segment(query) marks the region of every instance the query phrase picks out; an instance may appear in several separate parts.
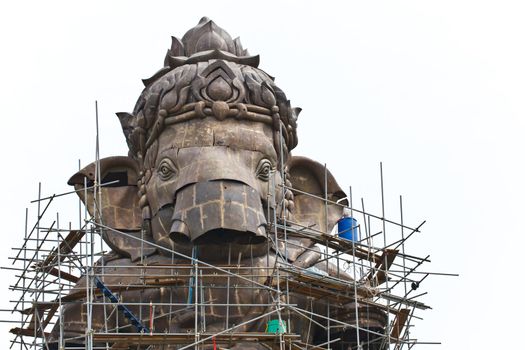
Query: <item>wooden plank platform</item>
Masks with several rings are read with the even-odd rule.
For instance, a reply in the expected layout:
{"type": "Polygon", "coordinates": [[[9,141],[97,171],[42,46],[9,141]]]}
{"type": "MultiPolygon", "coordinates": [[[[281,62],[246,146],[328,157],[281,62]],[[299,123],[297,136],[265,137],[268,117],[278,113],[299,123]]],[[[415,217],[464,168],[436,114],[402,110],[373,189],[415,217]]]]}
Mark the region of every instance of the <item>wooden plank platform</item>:
{"type": "MultiPolygon", "coordinates": [[[[93,333],[93,339],[97,342],[105,342],[119,344],[115,349],[124,348],[125,344],[142,345],[169,344],[192,344],[195,340],[195,333],[155,333],[151,334],[129,333],[93,333]]],[[[247,341],[262,342],[266,343],[279,341],[280,335],[260,332],[235,332],[216,335],[213,333],[200,333],[199,336],[200,339],[211,337],[215,338],[216,343],[247,341]]],[[[300,335],[296,334],[281,334],[285,341],[291,341],[300,339],[300,335]]],[[[211,339],[205,343],[212,343],[211,339]]]]}
{"type": "MultiPolygon", "coordinates": [[[[23,336],[34,337],[35,333],[38,338],[42,337],[42,332],[39,330],[36,331],[32,328],[24,328],[17,327],[10,329],[10,333],[17,335],[23,336]]],[[[44,335],[45,338],[49,338],[50,334],[51,333],[45,332],[44,335]]]]}
{"type": "Polygon", "coordinates": [[[390,336],[391,342],[392,343],[398,343],[404,327],[410,313],[410,309],[400,309],[394,321],[390,336]]]}
{"type": "MultiPolygon", "coordinates": [[[[289,274],[288,281],[291,281],[301,283],[308,287],[315,286],[324,290],[332,294],[340,294],[353,297],[355,293],[353,280],[348,280],[348,281],[340,279],[327,275],[323,275],[312,272],[302,270],[298,270],[290,268],[281,268],[281,270],[289,274]]],[[[376,289],[365,286],[359,285],[356,287],[358,296],[364,298],[371,298],[377,296],[378,293],[376,289]]],[[[282,280],[280,284],[284,283],[282,280]]]]}
{"type": "Polygon", "coordinates": [[[59,277],[70,282],[76,283],[78,282],[80,278],[64,271],[60,270],[55,267],[50,267],[42,269],[51,275],[56,276],[54,277],[59,277]]]}
{"type": "Polygon", "coordinates": [[[71,253],[74,247],[79,243],[83,236],[84,236],[85,232],[80,230],[71,230],[62,242],[60,242],[58,249],[54,248],[53,250],[47,257],[44,261],[38,264],[41,267],[45,267],[56,264],[58,261],[58,251],[61,255],[59,260],[62,261],[66,258],[67,254],[71,253]]]}
{"type": "Polygon", "coordinates": [[[385,249],[382,254],[381,261],[376,263],[374,270],[371,270],[366,278],[371,282],[373,286],[379,286],[387,281],[387,272],[392,265],[398,253],[398,250],[392,249],[385,249]]]}
{"type": "MultiPolygon", "coordinates": [[[[317,243],[328,246],[328,247],[342,252],[346,252],[351,255],[355,251],[355,257],[373,262],[373,263],[378,264],[383,260],[382,256],[369,250],[363,248],[359,245],[353,246],[352,241],[341,238],[337,236],[324,233],[318,231],[314,231],[308,228],[302,228],[296,225],[291,225],[289,229],[286,232],[287,236],[291,236],[308,238],[317,243]]],[[[280,235],[284,235],[284,231],[280,228],[278,231],[280,235]]]]}

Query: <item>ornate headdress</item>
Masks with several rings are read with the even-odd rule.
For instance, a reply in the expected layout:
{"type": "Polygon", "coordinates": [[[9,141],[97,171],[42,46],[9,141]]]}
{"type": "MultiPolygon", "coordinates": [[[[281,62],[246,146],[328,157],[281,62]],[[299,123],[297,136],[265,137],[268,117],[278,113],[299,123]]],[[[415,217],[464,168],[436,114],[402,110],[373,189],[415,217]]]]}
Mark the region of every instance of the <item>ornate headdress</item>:
{"type": "Polygon", "coordinates": [[[145,88],[138,100],[133,113],[117,113],[119,118],[132,156],[143,166],[144,156],[150,145],[155,142],[165,126],[199,118],[214,117],[220,120],[231,118],[261,122],[272,126],[276,151],[280,155],[280,135],[284,141],[285,154],[297,145],[296,122],[300,108],[292,108],[283,91],[274,84],[273,78],[258,68],[259,56],[249,56],[247,50],[243,49],[239,39],[232,40],[229,34],[204,16],[197,26],[189,30],[181,40],[172,36],[172,45],[166,55],[164,67],[150,78],[144,80],[145,88]]]}

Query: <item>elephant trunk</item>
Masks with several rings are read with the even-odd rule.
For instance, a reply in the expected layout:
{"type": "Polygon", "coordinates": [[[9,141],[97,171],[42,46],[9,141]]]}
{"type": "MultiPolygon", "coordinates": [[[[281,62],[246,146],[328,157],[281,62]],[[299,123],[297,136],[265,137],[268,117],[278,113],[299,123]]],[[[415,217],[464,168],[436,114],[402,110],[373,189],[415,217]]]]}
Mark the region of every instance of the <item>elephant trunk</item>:
{"type": "Polygon", "coordinates": [[[263,210],[260,195],[257,190],[241,182],[229,180],[216,180],[191,184],[177,191],[171,225],[170,236],[174,241],[190,241],[195,244],[231,243],[244,244],[252,244],[261,243],[266,240],[266,221],[263,210]]]}

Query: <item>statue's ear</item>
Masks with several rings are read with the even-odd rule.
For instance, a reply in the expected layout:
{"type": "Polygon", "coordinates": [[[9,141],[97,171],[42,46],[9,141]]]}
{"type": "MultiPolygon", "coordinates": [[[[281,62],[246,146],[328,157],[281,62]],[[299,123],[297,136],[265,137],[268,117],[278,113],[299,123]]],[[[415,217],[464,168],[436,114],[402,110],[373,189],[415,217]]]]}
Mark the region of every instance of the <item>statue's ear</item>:
{"type": "MultiPolygon", "coordinates": [[[[125,232],[126,236],[110,229],[103,230],[104,241],[115,251],[121,255],[130,257],[133,261],[141,257],[141,247],[144,255],[150,255],[156,250],[146,244],[141,245],[140,238],[151,241],[150,237],[146,236],[141,232],[142,222],[137,186],[138,170],[137,164],[132,158],[123,156],[102,158],[99,162],[101,183],[100,192],[101,196],[99,209],[102,224],[118,231],[125,232]],[[132,238],[127,235],[136,237],[132,238]]],[[[70,178],[68,184],[73,186],[82,201],[87,207],[88,211],[91,216],[95,214],[93,186],[96,178],[96,163],[94,162],[85,167],[70,178]],[[87,192],[84,188],[87,183],[87,192]]]]}
{"type": "Polygon", "coordinates": [[[337,202],[343,205],[347,205],[346,195],[342,190],[331,173],[327,169],[325,172],[325,166],[317,162],[305,157],[294,156],[287,162],[288,176],[293,188],[300,191],[294,191],[294,200],[295,208],[293,214],[296,221],[307,226],[314,225],[312,227],[323,232],[330,233],[339,218],[341,218],[343,213],[343,207],[339,205],[328,203],[325,211],[325,194],[327,195],[327,199],[332,202],[337,202]],[[325,192],[325,183],[327,184],[325,192]]]}

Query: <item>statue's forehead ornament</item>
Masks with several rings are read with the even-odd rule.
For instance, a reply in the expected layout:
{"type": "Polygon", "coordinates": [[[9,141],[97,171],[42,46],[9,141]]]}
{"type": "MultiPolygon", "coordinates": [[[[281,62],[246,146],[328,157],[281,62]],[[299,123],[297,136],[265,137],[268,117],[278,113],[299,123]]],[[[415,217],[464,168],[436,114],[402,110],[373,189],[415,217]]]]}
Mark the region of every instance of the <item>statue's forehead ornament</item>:
{"type": "Polygon", "coordinates": [[[146,87],[138,100],[133,113],[118,113],[131,154],[141,163],[146,151],[156,140],[166,125],[172,125],[200,118],[213,117],[219,120],[230,118],[264,123],[270,125],[274,132],[274,143],[277,153],[280,154],[279,135],[283,136],[285,153],[297,146],[296,121],[300,108],[292,108],[283,91],[276,86],[271,77],[257,67],[259,62],[259,56],[249,56],[247,50],[243,49],[239,39],[232,40],[229,34],[209,19],[203,18],[196,27],[189,30],[181,40],[172,36],[172,45],[166,55],[164,67],[151,78],[144,80],[146,87]]]}

